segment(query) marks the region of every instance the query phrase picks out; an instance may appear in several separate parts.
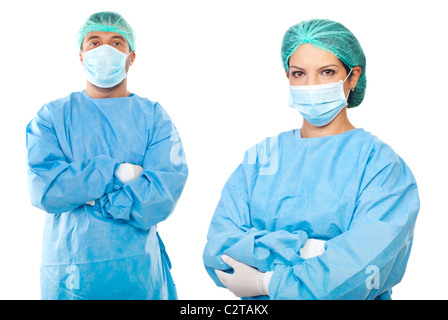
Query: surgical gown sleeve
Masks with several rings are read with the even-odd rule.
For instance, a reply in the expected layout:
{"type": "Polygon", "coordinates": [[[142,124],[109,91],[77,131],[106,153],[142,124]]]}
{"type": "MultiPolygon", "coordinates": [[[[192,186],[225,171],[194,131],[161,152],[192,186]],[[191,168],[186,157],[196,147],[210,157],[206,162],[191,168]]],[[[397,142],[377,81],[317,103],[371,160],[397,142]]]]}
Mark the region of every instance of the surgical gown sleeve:
{"type": "Polygon", "coordinates": [[[26,129],[27,157],[30,198],[33,205],[50,213],[57,214],[70,211],[87,202],[100,197],[104,194],[110,192],[121,185],[121,181],[114,174],[119,165],[117,161],[106,155],[100,155],[88,161],[69,161],[65,156],[58,139],[52,119],[52,115],[48,106],[44,106],[37,115],[28,125],[26,129]]]}
{"type": "Polygon", "coordinates": [[[406,164],[385,143],[372,150],[367,164],[363,172],[354,213],[348,230],[326,242],[326,251],[320,256],[302,261],[296,264],[286,264],[278,263],[275,267],[269,290],[271,299],[375,299],[384,293],[388,294],[389,290],[400,281],[404,274],[412,244],[414,227],[419,208],[419,198],[415,179],[406,164]]]}
{"type": "Polygon", "coordinates": [[[160,105],[156,103],[154,108],[154,124],[151,135],[144,157],[142,173],[140,177],[125,184],[119,189],[106,194],[96,201],[94,208],[102,212],[103,216],[122,220],[132,225],[145,230],[167,218],[173,210],[181,194],[188,175],[188,170],[182,145],[178,132],[167,114],[160,105]]]}
{"type": "Polygon", "coordinates": [[[224,186],[221,197],[211,222],[207,237],[207,243],[203,255],[204,265],[209,275],[218,286],[223,286],[215,273],[215,269],[230,270],[229,266],[220,259],[223,254],[228,255],[241,262],[256,268],[263,272],[270,271],[271,266],[276,263],[296,263],[301,259],[299,253],[300,249],[305,243],[308,238],[306,232],[300,231],[274,230],[261,221],[252,221],[250,211],[250,195],[257,177],[260,173],[259,163],[250,164],[247,160],[247,151],[245,159],[234,172],[224,186]]]}

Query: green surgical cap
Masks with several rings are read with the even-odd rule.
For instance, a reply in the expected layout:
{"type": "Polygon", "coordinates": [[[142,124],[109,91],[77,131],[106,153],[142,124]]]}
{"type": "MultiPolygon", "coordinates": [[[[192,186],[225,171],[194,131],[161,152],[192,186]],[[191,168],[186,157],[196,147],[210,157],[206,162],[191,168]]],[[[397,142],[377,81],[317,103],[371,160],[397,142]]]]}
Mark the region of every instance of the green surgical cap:
{"type": "Polygon", "coordinates": [[[120,14],[113,12],[106,11],[92,14],[86,21],[79,31],[77,37],[78,42],[78,46],[81,48],[83,40],[88,33],[93,31],[97,31],[112,32],[118,33],[124,36],[128,43],[131,51],[135,51],[135,35],[133,30],[127,22],[120,14]]]}
{"type": "Polygon", "coordinates": [[[355,107],[362,103],[364,98],[366,87],[366,59],[363,51],[356,37],[345,27],[341,24],[330,20],[318,19],[303,21],[289,28],[285,34],[282,43],[281,54],[284,70],[289,71],[289,59],[293,53],[297,50],[300,45],[309,43],[315,48],[331,52],[345,64],[350,69],[356,66],[360,66],[362,71],[355,89],[350,95],[348,101],[348,108],[355,107]]]}

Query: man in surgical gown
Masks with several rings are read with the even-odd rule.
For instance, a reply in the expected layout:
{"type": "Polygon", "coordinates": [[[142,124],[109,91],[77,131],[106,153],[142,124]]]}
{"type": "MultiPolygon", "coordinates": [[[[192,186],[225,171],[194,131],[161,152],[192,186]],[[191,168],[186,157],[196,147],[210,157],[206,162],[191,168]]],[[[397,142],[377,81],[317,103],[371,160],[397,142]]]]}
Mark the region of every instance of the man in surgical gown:
{"type": "MultiPolygon", "coordinates": [[[[171,266],[163,244],[156,230],[157,224],[165,219],[172,213],[181,194],[188,175],[188,171],[179,135],[169,116],[158,103],[128,92],[126,78],[111,88],[97,86],[87,80],[86,90],[75,92],[64,98],[53,101],[44,105],[27,127],[28,170],[30,194],[33,205],[47,212],[44,230],[41,275],[41,299],[177,299],[176,288],[170,273],[171,266]]],[[[102,12],[91,16],[83,27],[80,40],[81,58],[89,52],[107,45],[125,54],[126,74],[135,57],[132,30],[122,17],[116,13],[102,12]]],[[[93,63],[102,64],[100,59],[93,63]]]]}

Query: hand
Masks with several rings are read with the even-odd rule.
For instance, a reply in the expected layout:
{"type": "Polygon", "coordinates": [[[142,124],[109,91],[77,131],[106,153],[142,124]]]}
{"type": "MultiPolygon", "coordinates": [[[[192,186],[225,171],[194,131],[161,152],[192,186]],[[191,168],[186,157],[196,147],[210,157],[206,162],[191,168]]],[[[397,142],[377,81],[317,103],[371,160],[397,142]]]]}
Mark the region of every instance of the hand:
{"type": "Polygon", "coordinates": [[[122,165],[121,163],[116,173],[119,178],[123,183],[127,183],[139,177],[139,176],[143,170],[141,166],[128,163],[123,163],[122,165]]]}
{"type": "Polygon", "coordinates": [[[234,269],[234,273],[230,274],[220,270],[215,269],[216,274],[223,285],[238,297],[250,297],[264,295],[269,295],[268,285],[270,281],[265,281],[266,274],[261,272],[256,269],[234,259],[229,256],[223,255],[222,260],[227,264],[234,269]]]}
{"type": "Polygon", "coordinates": [[[314,257],[323,254],[325,251],[325,241],[316,239],[309,238],[306,242],[304,246],[300,249],[300,256],[304,259],[306,259],[314,257]]]}

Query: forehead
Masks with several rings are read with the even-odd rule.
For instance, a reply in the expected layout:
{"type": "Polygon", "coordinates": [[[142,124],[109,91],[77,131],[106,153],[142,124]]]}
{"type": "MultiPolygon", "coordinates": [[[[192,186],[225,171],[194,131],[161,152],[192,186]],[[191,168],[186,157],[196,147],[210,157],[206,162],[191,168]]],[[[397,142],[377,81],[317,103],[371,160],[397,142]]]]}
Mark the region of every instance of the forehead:
{"type": "Polygon", "coordinates": [[[291,56],[289,62],[290,66],[293,65],[304,67],[307,66],[311,67],[315,66],[319,67],[325,64],[337,64],[342,66],[341,61],[332,53],[328,51],[318,49],[311,45],[310,43],[300,45],[298,49],[291,56]]]}
{"type": "Polygon", "coordinates": [[[118,33],[114,32],[96,31],[92,31],[87,34],[84,38],[83,42],[87,42],[93,39],[98,39],[104,41],[112,40],[116,39],[120,39],[126,42],[127,44],[127,42],[124,36],[118,33]]]}

